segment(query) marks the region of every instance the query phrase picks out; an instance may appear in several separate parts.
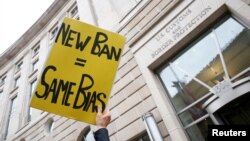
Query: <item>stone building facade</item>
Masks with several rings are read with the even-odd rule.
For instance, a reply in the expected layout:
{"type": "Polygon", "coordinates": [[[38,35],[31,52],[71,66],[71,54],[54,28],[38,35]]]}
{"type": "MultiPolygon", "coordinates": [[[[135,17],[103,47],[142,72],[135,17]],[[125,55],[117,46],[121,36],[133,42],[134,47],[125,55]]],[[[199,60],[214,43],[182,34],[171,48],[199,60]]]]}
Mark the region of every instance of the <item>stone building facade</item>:
{"type": "Polygon", "coordinates": [[[209,124],[250,124],[249,99],[250,93],[250,55],[250,16],[250,0],[244,0],[123,0],[109,0],[105,1],[97,0],[56,0],[47,10],[27,31],[0,56],[0,140],[15,141],[73,141],[90,140],[89,135],[96,128],[84,123],[28,107],[36,83],[60,25],[64,17],[71,17],[121,34],[126,37],[126,45],[121,58],[108,105],[112,116],[112,122],[108,127],[111,141],[149,141],[149,135],[141,117],[146,113],[152,113],[164,141],[205,141],[208,133],[207,128],[209,124]]]}

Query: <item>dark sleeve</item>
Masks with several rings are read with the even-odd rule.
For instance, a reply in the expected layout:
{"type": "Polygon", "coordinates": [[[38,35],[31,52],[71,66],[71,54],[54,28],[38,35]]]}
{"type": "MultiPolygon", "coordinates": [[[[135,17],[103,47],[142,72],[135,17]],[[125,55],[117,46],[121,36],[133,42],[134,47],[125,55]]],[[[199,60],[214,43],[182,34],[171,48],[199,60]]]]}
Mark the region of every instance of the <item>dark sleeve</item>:
{"type": "Polygon", "coordinates": [[[110,141],[109,138],[108,130],[106,128],[102,128],[100,129],[95,132],[94,133],[94,137],[96,141],[110,141]]]}

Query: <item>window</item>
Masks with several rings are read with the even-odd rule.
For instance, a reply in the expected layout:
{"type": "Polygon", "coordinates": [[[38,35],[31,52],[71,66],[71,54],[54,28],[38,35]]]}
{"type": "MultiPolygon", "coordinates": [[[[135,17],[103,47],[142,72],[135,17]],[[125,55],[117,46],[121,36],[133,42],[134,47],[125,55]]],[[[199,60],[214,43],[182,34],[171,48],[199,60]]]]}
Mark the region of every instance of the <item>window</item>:
{"type": "Polygon", "coordinates": [[[19,86],[20,86],[20,76],[19,76],[15,78],[14,87],[15,88],[19,86]]]}
{"type": "Polygon", "coordinates": [[[20,71],[22,67],[23,63],[22,61],[18,61],[16,64],[16,72],[20,71]]]}
{"type": "Polygon", "coordinates": [[[93,141],[94,140],[94,136],[92,131],[91,133],[90,129],[84,136],[83,139],[84,137],[84,141],[93,141]]]}
{"type": "Polygon", "coordinates": [[[15,121],[14,118],[14,117],[16,113],[17,101],[17,96],[13,98],[12,97],[10,104],[10,110],[8,118],[7,132],[6,133],[5,139],[10,136],[14,134],[17,129],[18,124],[16,119],[15,121]]]}
{"type": "Polygon", "coordinates": [[[142,134],[139,138],[138,138],[132,141],[150,141],[150,139],[147,133],[142,134]]]}
{"type": "Polygon", "coordinates": [[[58,27],[57,24],[50,30],[49,37],[49,45],[51,46],[53,43],[58,31],[58,27]]]}
{"type": "Polygon", "coordinates": [[[31,82],[30,93],[31,94],[30,97],[32,97],[32,93],[33,94],[36,87],[37,81],[37,79],[35,79],[35,80],[31,82]]]}
{"type": "Polygon", "coordinates": [[[207,131],[207,124],[212,124],[208,114],[205,109],[203,109],[201,105],[211,96],[211,92],[209,90],[222,81],[230,79],[237,81],[236,78],[241,79],[250,75],[250,30],[246,28],[234,19],[230,17],[226,17],[211,29],[209,30],[188,46],[183,51],[179,53],[161,68],[157,71],[158,75],[179,118],[192,141],[201,141],[206,139],[207,131]]]}
{"type": "Polygon", "coordinates": [[[0,102],[2,100],[3,96],[3,90],[0,90],[0,102]]]}
{"type": "Polygon", "coordinates": [[[32,71],[34,71],[38,69],[38,62],[39,60],[38,59],[36,60],[32,63],[32,71]]]}
{"type": "Polygon", "coordinates": [[[55,36],[57,32],[58,28],[57,26],[51,31],[50,38],[51,40],[54,39],[55,36]]]}
{"type": "Polygon", "coordinates": [[[74,4],[74,5],[69,11],[69,17],[72,18],[79,20],[78,8],[76,4],[74,4]]]}
{"type": "Polygon", "coordinates": [[[33,56],[37,55],[39,52],[40,48],[40,44],[39,43],[32,48],[32,52],[33,56]]]}
{"type": "Polygon", "coordinates": [[[217,37],[220,47],[221,52],[222,50],[222,55],[226,66],[226,70],[230,78],[232,78],[234,82],[235,81],[250,76],[250,46],[250,30],[242,25],[232,18],[230,18],[224,22],[218,27],[215,29],[215,33],[214,36],[217,37]]]}
{"type": "Polygon", "coordinates": [[[16,111],[16,103],[17,97],[14,97],[11,101],[11,107],[10,118],[12,118],[16,111]]]}
{"type": "Polygon", "coordinates": [[[46,121],[45,126],[45,130],[47,134],[52,132],[53,130],[54,120],[51,118],[50,118],[46,121]]]}
{"type": "Polygon", "coordinates": [[[210,118],[206,118],[196,124],[193,124],[190,128],[189,126],[186,130],[189,136],[192,141],[207,141],[208,135],[208,125],[212,125],[213,123],[211,119],[210,118]]]}
{"type": "MultiPolygon", "coordinates": [[[[28,113],[29,113],[28,117],[28,121],[30,121],[34,119],[35,119],[41,115],[42,111],[40,110],[29,107],[27,108],[29,108],[28,111],[29,109],[28,113]]],[[[36,87],[37,81],[37,79],[33,80],[30,84],[30,96],[29,94],[30,101],[32,97],[36,87]]]]}
{"type": "Polygon", "coordinates": [[[5,82],[6,76],[4,75],[3,74],[0,78],[0,86],[4,84],[5,82]]]}
{"type": "Polygon", "coordinates": [[[90,126],[85,127],[82,131],[81,131],[79,136],[78,136],[76,141],[94,141],[94,139],[95,141],[94,136],[92,131],[91,133],[90,126]]]}

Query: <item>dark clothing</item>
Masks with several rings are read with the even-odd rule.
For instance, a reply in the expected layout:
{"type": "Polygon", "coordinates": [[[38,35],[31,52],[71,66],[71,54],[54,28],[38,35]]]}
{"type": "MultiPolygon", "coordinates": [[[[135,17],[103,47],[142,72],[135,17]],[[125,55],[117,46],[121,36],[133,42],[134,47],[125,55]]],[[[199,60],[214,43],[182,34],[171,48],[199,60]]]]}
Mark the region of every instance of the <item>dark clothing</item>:
{"type": "Polygon", "coordinates": [[[110,141],[109,138],[108,130],[106,128],[102,128],[100,129],[95,132],[94,133],[94,137],[96,141],[110,141]]]}

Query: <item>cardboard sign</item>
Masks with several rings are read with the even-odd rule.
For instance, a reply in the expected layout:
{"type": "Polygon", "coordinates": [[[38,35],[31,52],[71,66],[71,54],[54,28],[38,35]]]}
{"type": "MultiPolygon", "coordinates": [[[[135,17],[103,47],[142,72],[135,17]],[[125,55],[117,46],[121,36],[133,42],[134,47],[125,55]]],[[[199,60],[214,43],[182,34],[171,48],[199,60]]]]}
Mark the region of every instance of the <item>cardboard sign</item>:
{"type": "Polygon", "coordinates": [[[49,56],[35,90],[30,105],[35,108],[43,110],[63,116],[92,124],[95,124],[95,119],[97,111],[97,107],[100,106],[104,109],[106,108],[116,71],[118,66],[118,62],[122,54],[122,49],[125,43],[125,38],[120,35],[73,19],[65,18],[59,30],[49,56]]]}

